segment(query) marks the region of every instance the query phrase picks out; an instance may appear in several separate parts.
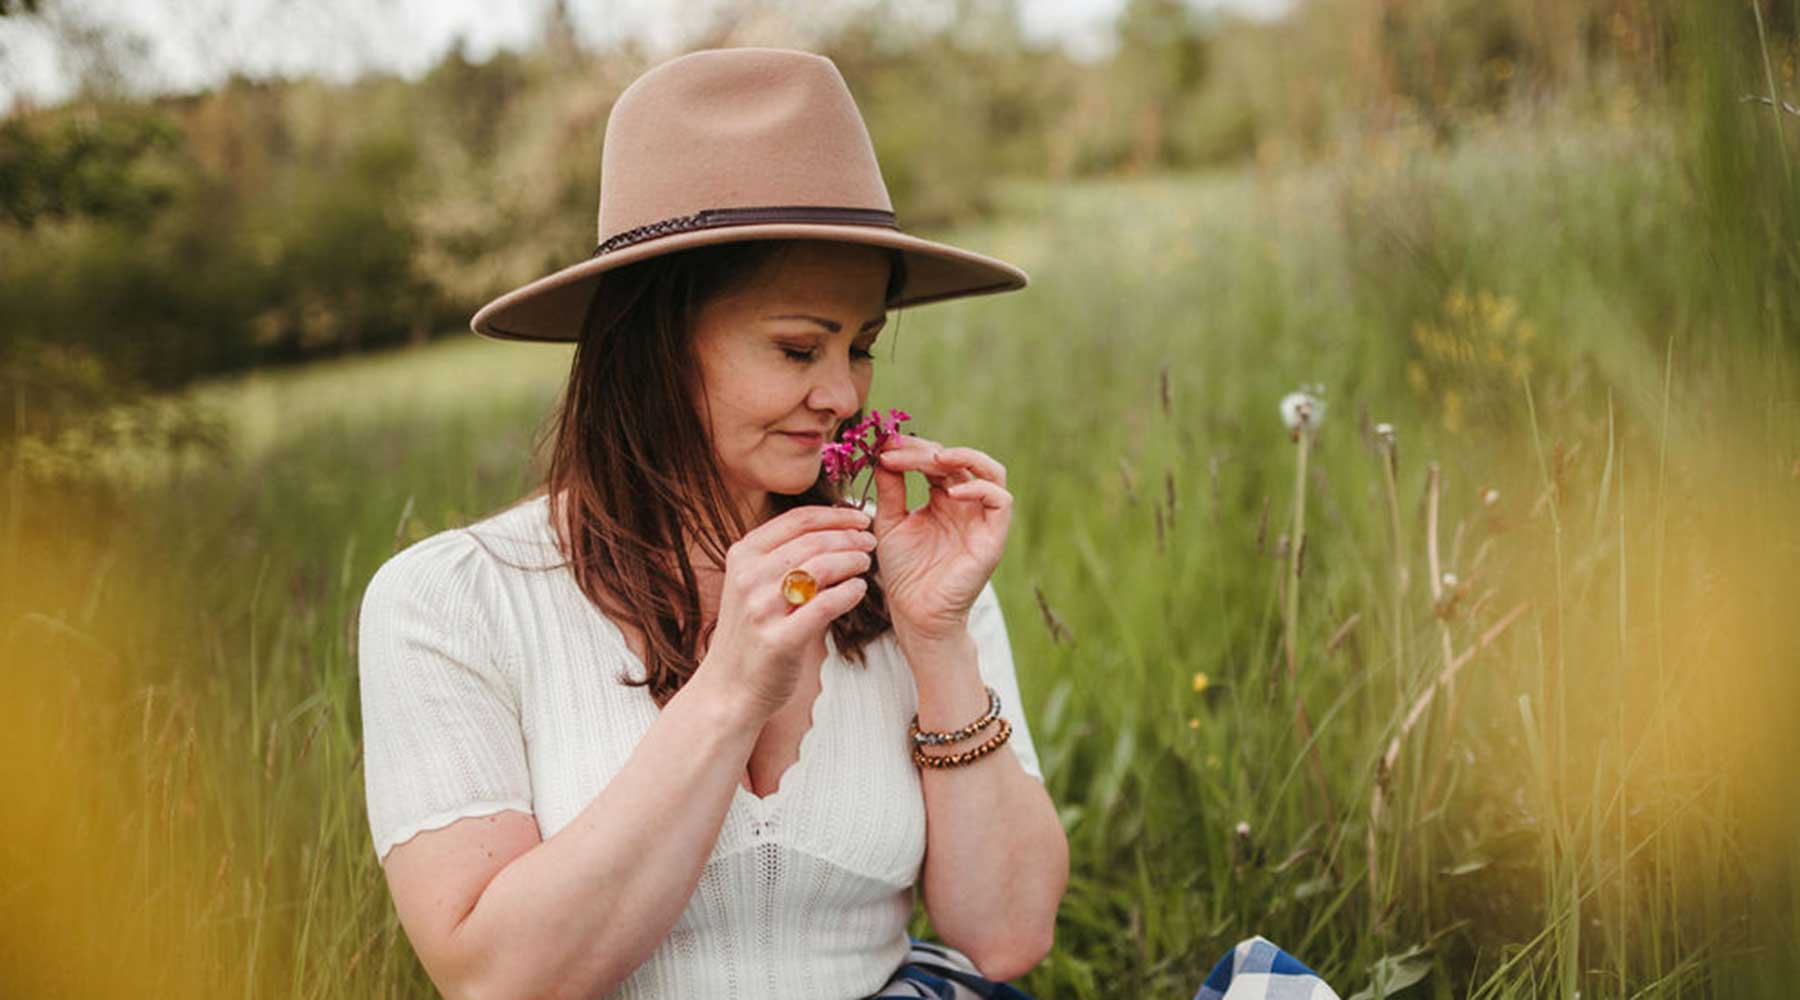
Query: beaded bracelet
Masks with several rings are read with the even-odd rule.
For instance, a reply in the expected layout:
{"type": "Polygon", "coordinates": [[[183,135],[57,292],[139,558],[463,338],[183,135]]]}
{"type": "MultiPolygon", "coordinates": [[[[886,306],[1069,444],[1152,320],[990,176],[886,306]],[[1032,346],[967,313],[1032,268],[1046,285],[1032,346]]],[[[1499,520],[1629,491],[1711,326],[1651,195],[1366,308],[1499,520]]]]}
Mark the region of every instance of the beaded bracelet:
{"type": "Polygon", "coordinates": [[[928,754],[915,745],[912,754],[915,764],[923,768],[941,769],[964,766],[992,752],[1008,740],[1012,730],[1009,722],[1001,717],[998,731],[985,742],[969,750],[947,755],[938,755],[928,754]]]}
{"type": "Polygon", "coordinates": [[[936,745],[963,741],[975,735],[1000,716],[1000,702],[997,692],[989,685],[986,689],[989,699],[988,707],[984,715],[972,723],[958,730],[946,732],[922,731],[919,726],[916,713],[909,727],[909,732],[915,745],[936,745]]]}

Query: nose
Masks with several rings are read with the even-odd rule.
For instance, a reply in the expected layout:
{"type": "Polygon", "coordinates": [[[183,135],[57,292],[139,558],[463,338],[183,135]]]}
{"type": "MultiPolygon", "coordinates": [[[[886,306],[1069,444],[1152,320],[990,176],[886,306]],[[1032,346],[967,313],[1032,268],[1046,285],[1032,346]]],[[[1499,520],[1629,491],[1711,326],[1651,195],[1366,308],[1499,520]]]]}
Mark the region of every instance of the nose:
{"type": "Polygon", "coordinates": [[[808,405],[816,410],[829,412],[834,422],[846,419],[860,408],[862,400],[857,378],[847,357],[834,355],[831,361],[818,367],[819,374],[808,397],[808,405]]]}

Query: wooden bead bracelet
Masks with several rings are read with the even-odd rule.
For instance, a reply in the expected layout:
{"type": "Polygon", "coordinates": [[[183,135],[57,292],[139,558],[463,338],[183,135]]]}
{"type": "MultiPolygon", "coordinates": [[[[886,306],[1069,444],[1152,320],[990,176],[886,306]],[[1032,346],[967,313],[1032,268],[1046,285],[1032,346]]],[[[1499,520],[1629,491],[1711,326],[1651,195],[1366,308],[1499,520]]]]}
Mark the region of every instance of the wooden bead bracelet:
{"type": "Polygon", "coordinates": [[[913,748],[912,752],[914,763],[922,768],[942,769],[964,766],[992,752],[1007,741],[1011,733],[1010,723],[1004,718],[999,718],[999,730],[983,743],[971,749],[952,754],[939,755],[927,754],[918,745],[913,748]]]}

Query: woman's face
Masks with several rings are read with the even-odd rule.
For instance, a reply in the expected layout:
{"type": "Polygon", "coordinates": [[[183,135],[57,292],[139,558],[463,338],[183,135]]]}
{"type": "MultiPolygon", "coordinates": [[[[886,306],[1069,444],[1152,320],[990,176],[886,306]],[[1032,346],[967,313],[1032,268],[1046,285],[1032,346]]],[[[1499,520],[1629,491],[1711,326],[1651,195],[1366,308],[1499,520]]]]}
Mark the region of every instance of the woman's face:
{"type": "Polygon", "coordinates": [[[806,241],[797,242],[737,288],[705,302],[697,311],[691,342],[702,378],[704,398],[695,401],[727,487],[755,525],[767,517],[767,493],[798,494],[810,488],[820,474],[820,447],[832,429],[864,406],[873,380],[872,348],[885,322],[885,297],[890,267],[887,251],[863,245],[806,241]]]}

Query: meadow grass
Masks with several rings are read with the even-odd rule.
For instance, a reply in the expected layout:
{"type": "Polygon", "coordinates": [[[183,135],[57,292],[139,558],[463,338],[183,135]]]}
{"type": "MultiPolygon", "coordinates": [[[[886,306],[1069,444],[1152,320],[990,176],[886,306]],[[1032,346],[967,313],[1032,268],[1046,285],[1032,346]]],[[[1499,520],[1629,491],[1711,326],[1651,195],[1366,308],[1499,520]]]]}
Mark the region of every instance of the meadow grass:
{"type": "MultiPolygon", "coordinates": [[[[1330,163],[1075,185],[1009,185],[997,222],[944,237],[1022,263],[1034,278],[1027,293],[905,312],[883,339],[872,406],[905,406],[919,435],[979,447],[1005,462],[1016,506],[1007,555],[996,574],[1037,748],[1071,842],[1073,872],[1053,953],[1022,985],[1042,997],[1189,997],[1223,949],[1253,932],[1272,938],[1349,995],[1785,995],[1799,979],[1800,829],[1791,764],[1800,748],[1800,627],[1790,609],[1800,557],[1800,427],[1793,356],[1757,339],[1752,310],[1715,342],[1712,245],[1693,238],[1696,181],[1678,166],[1682,135],[1625,120],[1485,124],[1447,154],[1400,131],[1330,163]],[[1322,384],[1325,413],[1301,460],[1276,404],[1301,383],[1322,384]]],[[[374,567],[408,542],[495,510],[533,485],[532,446],[567,366],[567,348],[489,343],[463,333],[428,347],[204,388],[240,436],[226,463],[129,476],[107,488],[46,485],[7,465],[0,627],[13,678],[0,754],[14,799],[0,843],[0,995],[430,996],[393,913],[364,823],[355,650],[357,601],[374,567]]]]}

